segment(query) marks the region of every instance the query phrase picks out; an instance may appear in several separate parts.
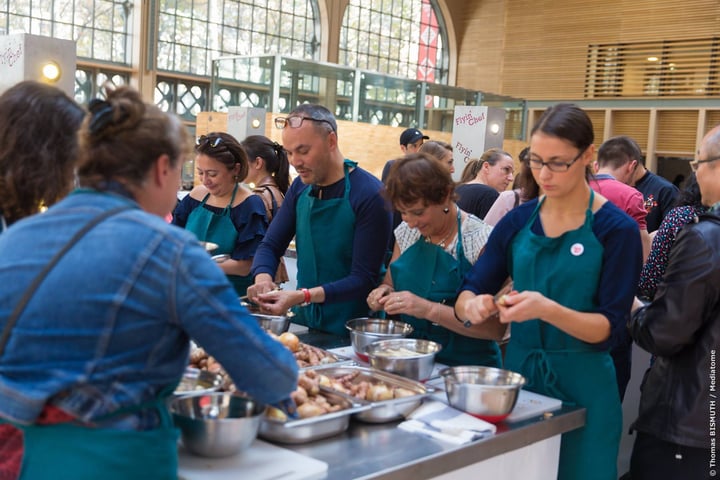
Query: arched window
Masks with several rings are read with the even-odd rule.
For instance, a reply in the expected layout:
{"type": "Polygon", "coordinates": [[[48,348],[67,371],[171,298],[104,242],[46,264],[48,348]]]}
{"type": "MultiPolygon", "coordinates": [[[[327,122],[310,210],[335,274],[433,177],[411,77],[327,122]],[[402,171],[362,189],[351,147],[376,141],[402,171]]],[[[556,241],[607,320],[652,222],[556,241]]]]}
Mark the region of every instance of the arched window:
{"type": "Polygon", "coordinates": [[[0,3],[0,35],[20,33],[25,33],[75,41],[77,48],[78,65],[75,74],[75,99],[82,104],[100,94],[99,88],[106,81],[117,85],[128,83],[131,60],[131,50],[133,3],[123,0],[47,0],[43,1],[21,0],[14,0],[0,3]],[[88,64],[102,62],[103,67],[88,64]]]}
{"type": "Polygon", "coordinates": [[[339,63],[363,69],[375,71],[386,74],[436,83],[448,83],[448,70],[449,60],[446,50],[447,38],[442,17],[434,0],[350,0],[345,12],[340,36],[339,63]]]}
{"type": "Polygon", "coordinates": [[[159,9],[157,31],[157,69],[171,72],[211,75],[211,61],[220,56],[278,54],[313,60],[319,60],[320,30],[317,0],[159,0],[159,9]]]}

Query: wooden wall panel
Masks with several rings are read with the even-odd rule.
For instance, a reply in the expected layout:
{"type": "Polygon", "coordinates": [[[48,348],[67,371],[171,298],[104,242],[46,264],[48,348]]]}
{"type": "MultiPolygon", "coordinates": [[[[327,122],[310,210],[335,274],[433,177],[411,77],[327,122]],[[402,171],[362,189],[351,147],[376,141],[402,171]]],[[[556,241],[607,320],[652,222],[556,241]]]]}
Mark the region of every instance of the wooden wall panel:
{"type": "Polygon", "coordinates": [[[709,131],[716,126],[720,125],[720,110],[708,110],[706,113],[706,119],[705,128],[703,134],[705,134],[709,131]]]}
{"type": "Polygon", "coordinates": [[[613,136],[624,135],[632,137],[636,141],[643,151],[646,151],[648,146],[648,128],[650,117],[650,112],[646,110],[616,110],[611,113],[613,126],[609,136],[613,136]]]}
{"type": "MultiPolygon", "coordinates": [[[[485,90],[535,100],[583,98],[588,44],[671,40],[717,36],[720,17],[720,0],[604,0],[566,0],[561,2],[548,0],[484,0],[480,2],[465,2],[463,37],[458,39],[459,49],[457,86],[485,90]],[[498,18],[503,18],[503,30],[498,32],[498,18]],[[496,81],[501,78],[499,89],[496,81]]],[[[457,22],[463,16],[452,15],[457,22]]],[[[460,8],[454,3],[452,9],[460,8]]]]}
{"type": "Polygon", "coordinates": [[[594,143],[596,147],[599,147],[605,139],[605,110],[585,110],[589,117],[593,125],[594,136],[595,140],[594,143]]]}
{"type": "Polygon", "coordinates": [[[692,155],[695,150],[695,144],[698,125],[698,111],[694,110],[666,110],[657,112],[657,129],[656,133],[657,139],[656,151],[658,155],[672,156],[677,155],[692,155]]]}

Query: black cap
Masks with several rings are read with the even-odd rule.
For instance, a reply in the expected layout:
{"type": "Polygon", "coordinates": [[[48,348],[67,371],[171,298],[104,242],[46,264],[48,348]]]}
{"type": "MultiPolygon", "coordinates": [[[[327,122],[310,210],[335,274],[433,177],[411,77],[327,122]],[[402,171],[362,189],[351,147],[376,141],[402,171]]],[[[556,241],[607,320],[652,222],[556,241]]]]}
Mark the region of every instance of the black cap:
{"type": "Polygon", "coordinates": [[[408,128],[401,134],[400,139],[400,144],[406,146],[414,143],[421,139],[425,139],[426,140],[430,138],[424,135],[421,131],[415,128],[408,128]]]}

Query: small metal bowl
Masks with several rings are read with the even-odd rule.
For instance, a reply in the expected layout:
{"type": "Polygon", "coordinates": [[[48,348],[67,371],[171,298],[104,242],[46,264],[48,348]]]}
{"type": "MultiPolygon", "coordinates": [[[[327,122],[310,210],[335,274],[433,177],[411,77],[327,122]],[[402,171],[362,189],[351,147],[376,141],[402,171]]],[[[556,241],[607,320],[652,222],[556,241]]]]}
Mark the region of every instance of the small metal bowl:
{"type": "Polygon", "coordinates": [[[439,372],[444,379],[448,403],[453,407],[493,423],[501,422],[511,413],[517,401],[521,388],[525,383],[525,378],[521,375],[512,371],[489,367],[473,366],[448,367],[439,372]]]}
{"type": "Polygon", "coordinates": [[[291,321],[294,316],[293,312],[289,311],[284,315],[273,315],[261,313],[259,307],[253,303],[245,302],[241,302],[242,306],[244,306],[257,321],[261,328],[274,334],[279,335],[288,331],[291,321]]]}
{"type": "Polygon", "coordinates": [[[172,401],[170,407],[175,424],[181,431],[182,442],[191,453],[206,457],[224,457],[236,454],[248,448],[256,438],[265,406],[248,397],[226,392],[215,392],[206,394],[182,396],[172,401]]]}
{"type": "Polygon", "coordinates": [[[410,324],[400,321],[386,319],[370,318],[365,317],[348,320],[346,323],[346,328],[350,333],[350,337],[351,343],[356,355],[366,363],[369,359],[365,351],[367,346],[378,341],[406,337],[412,333],[413,328],[410,324]]]}
{"type": "Polygon", "coordinates": [[[439,343],[427,340],[402,338],[398,339],[384,340],[372,343],[366,347],[366,352],[369,358],[370,365],[374,368],[415,380],[421,381],[426,380],[430,377],[434,366],[436,354],[441,351],[442,347],[439,343]]]}
{"type": "Polygon", "coordinates": [[[196,368],[188,367],[185,371],[181,380],[173,394],[177,396],[192,394],[210,393],[219,390],[223,383],[222,375],[205,370],[201,370],[196,368]]]}

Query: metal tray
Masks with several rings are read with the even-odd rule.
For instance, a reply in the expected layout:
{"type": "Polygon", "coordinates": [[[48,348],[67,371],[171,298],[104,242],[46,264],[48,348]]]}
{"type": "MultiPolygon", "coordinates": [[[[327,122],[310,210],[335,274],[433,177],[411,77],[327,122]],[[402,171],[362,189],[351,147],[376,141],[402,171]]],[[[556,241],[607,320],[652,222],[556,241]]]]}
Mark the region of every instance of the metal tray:
{"type": "Polygon", "coordinates": [[[370,407],[369,409],[355,412],[352,418],[369,423],[384,423],[402,419],[419,406],[423,398],[436,392],[435,388],[407,378],[370,368],[354,365],[317,367],[313,369],[318,373],[332,378],[336,378],[356,373],[353,383],[367,381],[373,384],[384,383],[390,387],[398,387],[413,391],[415,395],[374,402],[357,398],[342,392],[337,392],[338,394],[370,407]]]}
{"type": "MultiPolygon", "coordinates": [[[[326,355],[323,359],[323,363],[316,365],[301,366],[299,371],[310,369],[323,368],[327,366],[350,365],[355,365],[356,363],[354,359],[346,356],[331,352],[327,350],[321,349],[317,347],[311,347],[323,352],[326,355]]],[[[299,360],[298,361],[298,365],[300,365],[299,360]]]]}
{"type": "Polygon", "coordinates": [[[288,420],[284,422],[264,417],[260,424],[258,435],[266,440],[288,444],[300,444],[340,434],[348,428],[351,415],[370,408],[369,404],[365,405],[360,402],[356,402],[345,396],[340,395],[335,391],[321,387],[324,396],[333,404],[340,404],[346,407],[341,410],[327,414],[309,418],[296,420],[288,420]]]}

